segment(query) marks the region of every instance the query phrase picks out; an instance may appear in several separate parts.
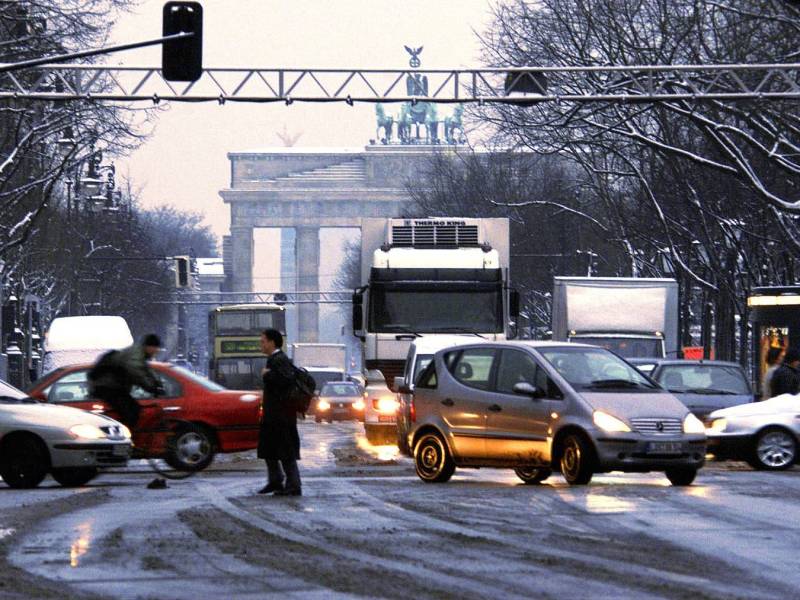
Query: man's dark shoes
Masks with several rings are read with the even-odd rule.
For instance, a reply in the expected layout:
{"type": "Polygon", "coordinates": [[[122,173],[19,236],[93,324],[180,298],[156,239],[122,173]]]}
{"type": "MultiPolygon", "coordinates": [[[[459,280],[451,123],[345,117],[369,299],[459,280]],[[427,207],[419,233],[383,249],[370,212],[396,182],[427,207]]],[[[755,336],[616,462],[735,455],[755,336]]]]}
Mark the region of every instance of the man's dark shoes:
{"type": "Polygon", "coordinates": [[[276,495],[283,491],[283,484],[269,483],[257,492],[259,494],[268,494],[274,492],[276,493],[276,495]]]}
{"type": "Polygon", "coordinates": [[[147,489],[165,489],[168,487],[165,479],[157,477],[147,484],[147,489]]]}
{"type": "Polygon", "coordinates": [[[274,496],[302,496],[301,488],[288,488],[284,489],[275,492],[274,496]]]}

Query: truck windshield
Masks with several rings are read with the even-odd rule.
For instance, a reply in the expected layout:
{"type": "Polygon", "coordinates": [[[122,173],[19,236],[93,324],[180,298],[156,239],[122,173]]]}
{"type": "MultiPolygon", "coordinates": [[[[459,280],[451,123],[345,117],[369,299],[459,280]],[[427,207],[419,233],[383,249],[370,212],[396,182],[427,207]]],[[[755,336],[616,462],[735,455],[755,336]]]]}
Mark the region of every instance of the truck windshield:
{"type": "Polygon", "coordinates": [[[450,286],[441,290],[402,288],[393,287],[389,289],[376,285],[371,290],[370,330],[377,333],[388,332],[409,333],[462,332],[496,333],[503,332],[503,305],[501,288],[478,290],[465,286],[461,288],[450,286]]]}
{"type": "Polygon", "coordinates": [[[615,355],[601,348],[571,347],[554,347],[537,349],[544,357],[575,389],[602,392],[653,391],[659,388],[638,371],[615,355]]]}
{"type": "Polygon", "coordinates": [[[571,341],[603,347],[625,358],[664,358],[663,341],[658,338],[640,338],[628,337],[620,338],[599,336],[595,337],[582,335],[570,337],[571,341]]]}

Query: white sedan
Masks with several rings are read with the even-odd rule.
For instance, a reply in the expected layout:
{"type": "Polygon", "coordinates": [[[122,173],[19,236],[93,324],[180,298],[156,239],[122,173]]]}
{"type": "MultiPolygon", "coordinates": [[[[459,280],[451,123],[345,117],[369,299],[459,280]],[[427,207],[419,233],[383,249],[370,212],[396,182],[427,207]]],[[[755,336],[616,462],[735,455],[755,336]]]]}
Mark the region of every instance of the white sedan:
{"type": "Polygon", "coordinates": [[[123,425],[107,417],[73,408],[42,403],[0,380],[0,475],[11,488],[35,488],[50,473],[57,482],[65,486],[82,486],[96,476],[100,467],[126,465],[131,452],[130,430],[123,425]]]}
{"type": "Polygon", "coordinates": [[[369,370],[366,375],[364,423],[367,440],[373,445],[390,444],[395,444],[397,440],[397,433],[396,414],[398,407],[395,393],[390,390],[381,371],[377,370],[369,370]]]}
{"type": "Polygon", "coordinates": [[[765,401],[744,404],[714,411],[706,418],[708,446],[708,450],[718,458],[747,461],[753,468],[768,470],[784,470],[792,467],[798,459],[798,444],[800,440],[800,395],[785,394],[765,401]]]}

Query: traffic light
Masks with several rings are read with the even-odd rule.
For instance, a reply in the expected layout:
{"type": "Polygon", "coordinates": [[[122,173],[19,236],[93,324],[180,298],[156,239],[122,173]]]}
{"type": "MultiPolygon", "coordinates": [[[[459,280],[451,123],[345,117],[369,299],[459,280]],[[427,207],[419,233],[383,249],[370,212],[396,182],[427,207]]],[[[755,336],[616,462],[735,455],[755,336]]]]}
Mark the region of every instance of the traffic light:
{"type": "Polygon", "coordinates": [[[176,288],[187,288],[191,286],[190,275],[190,257],[186,256],[178,256],[174,258],[175,262],[176,284],[176,288]]]}
{"type": "Polygon", "coordinates": [[[163,36],[173,35],[179,33],[195,33],[192,37],[173,41],[169,41],[162,44],[162,76],[169,81],[195,81],[202,76],[202,7],[199,2],[189,1],[168,1],[163,8],[163,36]]]}

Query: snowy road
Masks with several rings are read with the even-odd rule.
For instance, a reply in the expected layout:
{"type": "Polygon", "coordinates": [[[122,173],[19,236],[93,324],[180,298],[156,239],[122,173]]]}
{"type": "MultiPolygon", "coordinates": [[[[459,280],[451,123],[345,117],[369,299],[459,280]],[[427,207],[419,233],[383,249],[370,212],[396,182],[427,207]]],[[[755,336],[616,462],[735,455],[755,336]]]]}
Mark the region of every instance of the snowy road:
{"type": "Polygon", "coordinates": [[[672,488],[662,475],[601,475],[586,487],[569,487],[556,475],[541,486],[523,486],[510,470],[459,471],[448,484],[428,485],[415,478],[410,460],[393,458],[392,449],[367,447],[356,424],[302,425],[304,497],[276,498],[253,494],[263,483],[263,463],[248,456],[223,457],[212,470],[159,491],[144,489],[153,474],[141,466],[105,475],[84,490],[65,490],[47,482],[39,490],[23,492],[0,488],[0,548],[9,578],[4,578],[0,597],[225,598],[315,597],[604,598],[758,598],[795,597],[800,584],[800,469],[775,475],[711,464],[690,488],[672,488]]]}

